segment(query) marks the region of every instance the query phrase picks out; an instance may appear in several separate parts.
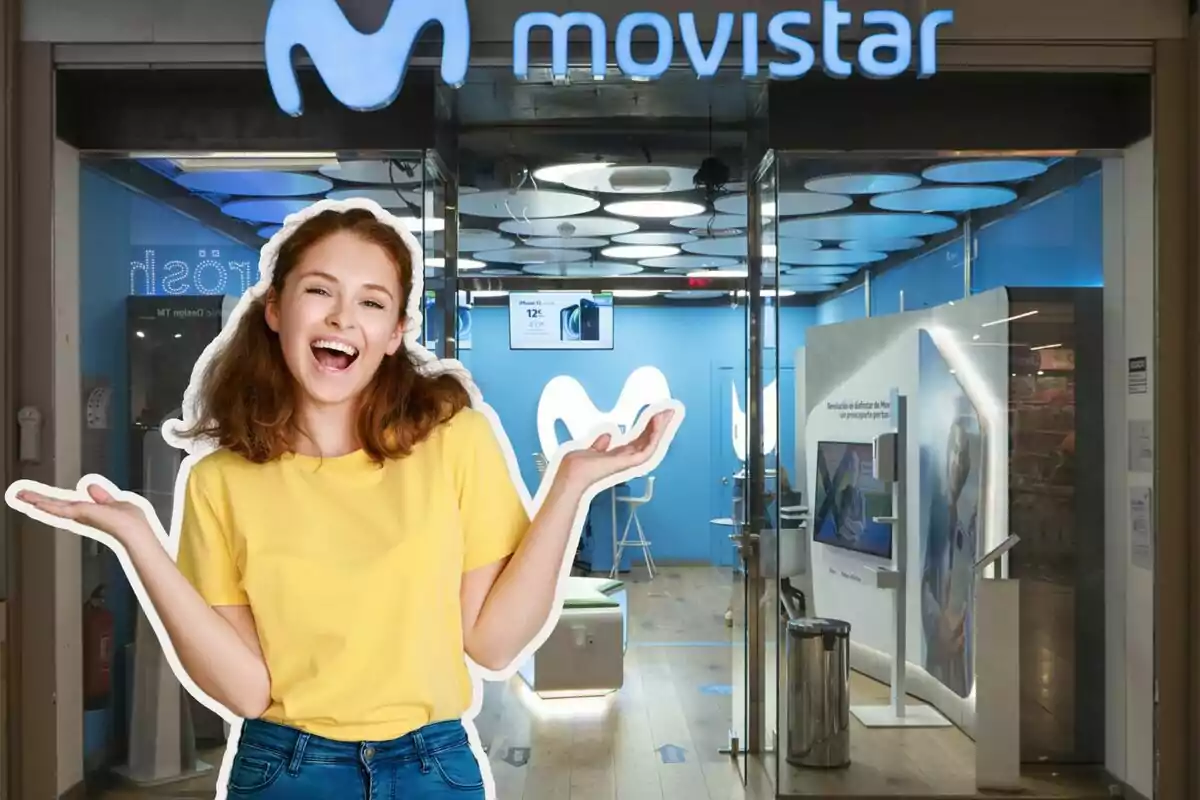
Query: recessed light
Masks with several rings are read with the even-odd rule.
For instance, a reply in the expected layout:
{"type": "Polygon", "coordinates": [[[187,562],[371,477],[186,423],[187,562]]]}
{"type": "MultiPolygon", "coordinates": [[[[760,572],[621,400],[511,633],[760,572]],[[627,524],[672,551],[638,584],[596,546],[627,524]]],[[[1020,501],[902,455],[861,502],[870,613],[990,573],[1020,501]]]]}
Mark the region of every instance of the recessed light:
{"type": "MultiPolygon", "coordinates": [[[[467,270],[482,269],[486,267],[486,263],[472,259],[466,258],[458,258],[458,270],[467,270]]],[[[424,260],[424,265],[429,268],[440,269],[444,268],[445,264],[445,259],[441,257],[432,257],[424,260]]]]}
{"type": "Polygon", "coordinates": [[[610,258],[639,260],[644,259],[663,258],[677,255],[680,251],[678,247],[654,245],[619,245],[601,250],[601,255],[610,258]]]}
{"type": "Polygon", "coordinates": [[[664,219],[696,215],[704,211],[704,205],[683,201],[661,200],[631,200],[611,203],[604,208],[607,212],[615,215],[639,218],[655,218],[664,219]]]}
{"type": "Polygon", "coordinates": [[[551,183],[566,183],[567,178],[577,173],[612,166],[611,162],[599,161],[601,162],[584,162],[559,164],[543,167],[532,173],[535,180],[551,183]]]}

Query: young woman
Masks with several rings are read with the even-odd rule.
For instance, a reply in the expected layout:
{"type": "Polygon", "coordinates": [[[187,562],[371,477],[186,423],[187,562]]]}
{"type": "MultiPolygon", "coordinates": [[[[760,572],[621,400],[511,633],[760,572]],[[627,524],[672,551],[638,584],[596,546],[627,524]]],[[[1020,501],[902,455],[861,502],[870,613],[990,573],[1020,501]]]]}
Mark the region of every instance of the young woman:
{"type": "Polygon", "coordinates": [[[648,465],[662,447],[678,407],[655,414],[637,438],[614,448],[609,434],[561,458],[532,520],[510,464],[469,376],[454,362],[439,362],[418,345],[421,251],[401,222],[370,202],[321,203],[289,221],[264,251],[262,291],[245,300],[195,375],[180,436],[216,449],[185,468],[176,502],[178,557],[173,561],[139,503],[123,501],[96,485],[76,500],[57,499],[45,491],[21,491],[14,505],[107,534],[124,550],[184,670],[199,690],[244,721],[227,766],[227,796],[242,798],[483,798],[485,783],[461,719],[472,707],[473,683],[464,655],[490,671],[506,669],[547,623],[581,503],[598,482],[648,465]]]}

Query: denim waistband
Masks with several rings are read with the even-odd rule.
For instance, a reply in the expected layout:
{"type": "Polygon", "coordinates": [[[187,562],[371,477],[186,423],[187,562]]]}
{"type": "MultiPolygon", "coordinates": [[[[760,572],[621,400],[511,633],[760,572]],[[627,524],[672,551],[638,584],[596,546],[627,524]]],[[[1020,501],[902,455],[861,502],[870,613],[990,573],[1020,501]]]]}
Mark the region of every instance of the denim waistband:
{"type": "Polygon", "coordinates": [[[447,749],[466,745],[469,740],[461,720],[450,720],[431,723],[396,739],[385,741],[339,741],[329,739],[294,728],[263,720],[245,720],[239,738],[239,744],[273,751],[295,762],[385,761],[416,760],[447,749]]]}

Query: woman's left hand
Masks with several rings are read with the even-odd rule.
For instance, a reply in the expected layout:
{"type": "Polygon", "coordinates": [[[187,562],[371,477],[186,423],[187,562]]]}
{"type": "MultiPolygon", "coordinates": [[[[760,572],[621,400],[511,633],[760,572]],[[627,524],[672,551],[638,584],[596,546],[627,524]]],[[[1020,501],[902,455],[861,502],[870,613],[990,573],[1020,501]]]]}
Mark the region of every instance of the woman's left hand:
{"type": "Polygon", "coordinates": [[[607,434],[600,436],[587,448],[571,452],[564,456],[560,468],[560,474],[568,481],[582,488],[588,487],[601,480],[645,463],[654,455],[675,412],[669,408],[652,417],[643,432],[635,439],[611,449],[611,436],[607,434]]]}

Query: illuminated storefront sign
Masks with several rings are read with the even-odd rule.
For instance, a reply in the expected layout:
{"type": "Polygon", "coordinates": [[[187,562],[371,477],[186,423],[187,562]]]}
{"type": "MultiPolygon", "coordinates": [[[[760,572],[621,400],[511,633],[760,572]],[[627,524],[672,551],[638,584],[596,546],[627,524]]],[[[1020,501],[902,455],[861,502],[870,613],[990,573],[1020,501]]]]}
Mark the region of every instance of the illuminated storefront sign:
{"type": "MultiPolygon", "coordinates": [[[[265,38],[268,76],[279,106],[292,116],[302,114],[302,100],[292,60],[293,49],[304,48],[333,96],[354,110],[368,111],[386,107],[399,95],[415,43],[424,27],[436,22],[443,30],[441,77],[451,87],[464,84],[470,59],[471,37],[467,0],[395,0],[381,28],[373,34],[361,33],[347,20],[336,0],[276,0],[269,13],[265,38]]],[[[774,79],[799,78],[813,69],[819,56],[823,71],[838,78],[859,74],[874,78],[892,78],[913,69],[923,78],[937,73],[937,31],[954,20],[953,10],[936,10],[923,15],[915,26],[906,15],[890,10],[866,10],[859,19],[866,34],[853,61],[844,59],[839,52],[840,30],[856,22],[855,15],[840,8],[839,0],[824,0],[818,28],[810,12],[784,11],[765,20],[766,39],[782,57],[767,64],[767,75],[774,79]],[[817,43],[805,37],[817,32],[817,43]]],[[[712,43],[702,43],[695,13],[679,13],[676,21],[655,12],[636,12],[622,18],[613,33],[615,64],[627,78],[657,80],[676,61],[677,34],[694,73],[701,78],[712,77],[726,60],[736,27],[740,24],[742,75],[749,78],[761,75],[760,45],[764,23],[757,12],[718,13],[712,43]],[[635,33],[652,30],[653,59],[639,61],[634,54],[635,33]]],[[[592,12],[530,12],[516,20],[513,33],[513,71],[517,78],[527,78],[530,64],[530,40],[535,30],[550,33],[552,70],[555,77],[566,77],[568,68],[568,37],[573,28],[588,32],[592,78],[604,79],[609,65],[609,31],[602,17],[592,12]]]]}

